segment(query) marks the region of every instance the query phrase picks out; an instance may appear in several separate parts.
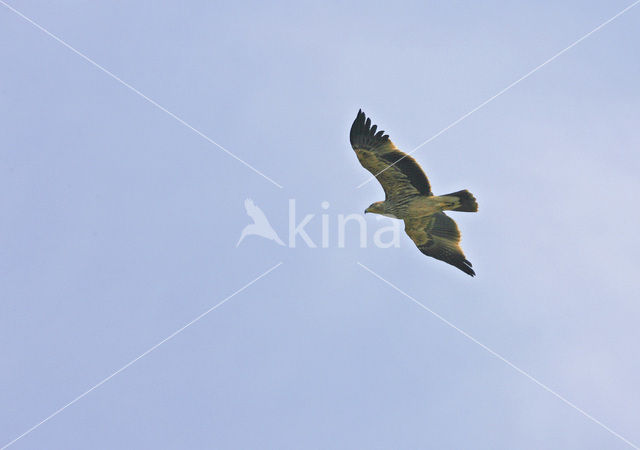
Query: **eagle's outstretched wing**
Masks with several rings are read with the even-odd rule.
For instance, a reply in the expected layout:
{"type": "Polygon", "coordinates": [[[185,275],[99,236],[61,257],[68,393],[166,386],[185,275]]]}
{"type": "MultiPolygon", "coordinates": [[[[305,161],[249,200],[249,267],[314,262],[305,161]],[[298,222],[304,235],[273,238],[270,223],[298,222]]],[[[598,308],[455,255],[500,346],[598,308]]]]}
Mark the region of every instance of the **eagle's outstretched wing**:
{"type": "Polygon", "coordinates": [[[472,268],[472,264],[466,259],[462,250],[459,245],[460,239],[460,233],[455,221],[442,212],[439,212],[429,216],[412,219],[405,219],[405,231],[414,242],[420,251],[426,255],[443,261],[456,267],[471,276],[475,276],[475,272],[472,268]]]}
{"type": "Polygon", "coordinates": [[[415,195],[432,195],[428,179],[416,161],[410,156],[399,150],[381,130],[376,133],[377,125],[371,126],[371,119],[366,117],[364,113],[360,110],[351,128],[350,135],[351,144],[362,166],[374,175],[383,187],[387,199],[396,198],[404,198],[415,195]]]}

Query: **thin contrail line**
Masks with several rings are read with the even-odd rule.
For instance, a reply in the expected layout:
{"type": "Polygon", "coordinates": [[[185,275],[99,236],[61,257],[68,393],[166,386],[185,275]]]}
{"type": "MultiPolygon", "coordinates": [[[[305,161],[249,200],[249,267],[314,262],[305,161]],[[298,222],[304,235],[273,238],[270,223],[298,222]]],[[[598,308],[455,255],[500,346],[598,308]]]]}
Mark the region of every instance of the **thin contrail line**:
{"type": "Polygon", "coordinates": [[[401,160],[414,153],[422,147],[461,122],[471,115],[521,82],[543,67],[557,58],[608,24],[640,3],[640,0],[637,0],[589,32],[530,71],[497,93],[474,108],[470,111],[451,123],[431,137],[416,147],[411,151],[373,176],[371,176],[355,188],[358,189],[371,181],[380,174],[396,164],[401,160]]]}
{"type": "Polygon", "coordinates": [[[4,450],[42,425],[108,381],[160,346],[180,333],[190,326],[198,321],[259,280],[280,266],[283,262],[280,262],[260,275],[200,315],[147,350],[98,383],[75,398],[33,426],[17,437],[0,448],[0,450],[4,450]]]}
{"type": "Polygon", "coordinates": [[[514,364],[498,353],[485,345],[452,323],[411,296],[360,262],[357,262],[361,267],[412,301],[450,327],[457,331],[465,337],[505,363],[527,378],[565,403],[624,442],[636,450],[640,450],[640,448],[583,410],[550,388],[528,373],[514,364]]]}
{"type": "Polygon", "coordinates": [[[191,125],[181,118],[153,100],[131,85],[123,80],[113,73],[84,54],[25,15],[2,0],[0,0],[1,4],[58,42],[94,66],[156,107],[209,142],[215,145],[227,154],[241,163],[279,188],[284,188],[278,183],[209,137],[191,125]]]}

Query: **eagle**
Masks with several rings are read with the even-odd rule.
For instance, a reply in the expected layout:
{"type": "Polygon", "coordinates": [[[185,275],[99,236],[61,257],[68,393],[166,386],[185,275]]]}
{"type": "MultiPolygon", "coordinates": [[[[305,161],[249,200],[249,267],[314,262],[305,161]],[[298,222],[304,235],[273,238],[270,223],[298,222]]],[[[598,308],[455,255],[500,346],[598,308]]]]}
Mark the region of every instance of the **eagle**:
{"type": "Polygon", "coordinates": [[[385,201],[374,202],[364,212],[379,214],[404,221],[406,233],[423,254],[443,261],[456,267],[471,276],[476,276],[471,263],[467,260],[459,244],[461,236],[455,221],[445,214],[444,210],[467,212],[477,212],[478,206],[475,198],[467,189],[440,196],[434,196],[427,178],[420,166],[412,157],[398,149],[383,131],[377,131],[377,127],[360,109],[350,131],[350,141],[361,165],[371,173],[381,184],[385,194],[385,201]]]}

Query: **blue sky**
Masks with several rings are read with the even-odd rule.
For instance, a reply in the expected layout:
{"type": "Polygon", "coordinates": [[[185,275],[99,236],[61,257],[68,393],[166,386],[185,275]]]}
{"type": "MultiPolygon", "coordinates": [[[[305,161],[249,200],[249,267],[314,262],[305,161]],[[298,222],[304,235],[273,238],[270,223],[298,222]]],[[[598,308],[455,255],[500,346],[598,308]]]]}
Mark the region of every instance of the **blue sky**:
{"type": "MultiPolygon", "coordinates": [[[[359,248],[356,226],[348,228],[346,249],[335,245],[335,215],[358,213],[384,196],[376,181],[356,189],[368,176],[349,147],[348,130],[360,107],[407,152],[632,3],[618,0],[605,2],[309,2],[276,3],[21,1],[11,5],[284,187],[275,186],[0,4],[0,140],[0,282],[2,298],[0,305],[0,446],[9,442],[278,263],[282,265],[12,445],[14,449],[75,448],[259,448],[618,449],[633,448],[362,268],[363,264],[634,444],[640,445],[640,384],[638,238],[639,146],[640,6],[632,9],[413,154],[424,169],[436,194],[468,188],[480,202],[479,214],[454,214],[463,234],[462,245],[478,276],[473,279],[452,267],[421,255],[405,235],[399,248],[359,248]],[[289,199],[295,199],[298,214],[316,214],[306,230],[319,242],[322,212],[331,217],[330,248],[282,247],[253,235],[236,248],[241,229],[249,222],[243,207],[247,197],[261,207],[283,240],[287,236],[289,199]]],[[[367,214],[370,232],[382,224],[367,214]]]]}

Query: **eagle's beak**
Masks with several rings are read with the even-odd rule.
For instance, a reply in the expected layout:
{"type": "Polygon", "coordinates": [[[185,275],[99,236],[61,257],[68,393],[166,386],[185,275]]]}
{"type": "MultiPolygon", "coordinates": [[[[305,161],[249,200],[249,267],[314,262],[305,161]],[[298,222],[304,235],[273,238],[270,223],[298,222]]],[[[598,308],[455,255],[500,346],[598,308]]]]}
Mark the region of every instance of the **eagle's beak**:
{"type": "Polygon", "coordinates": [[[369,208],[365,209],[364,213],[366,213],[364,214],[368,213],[368,209],[369,208]]]}

